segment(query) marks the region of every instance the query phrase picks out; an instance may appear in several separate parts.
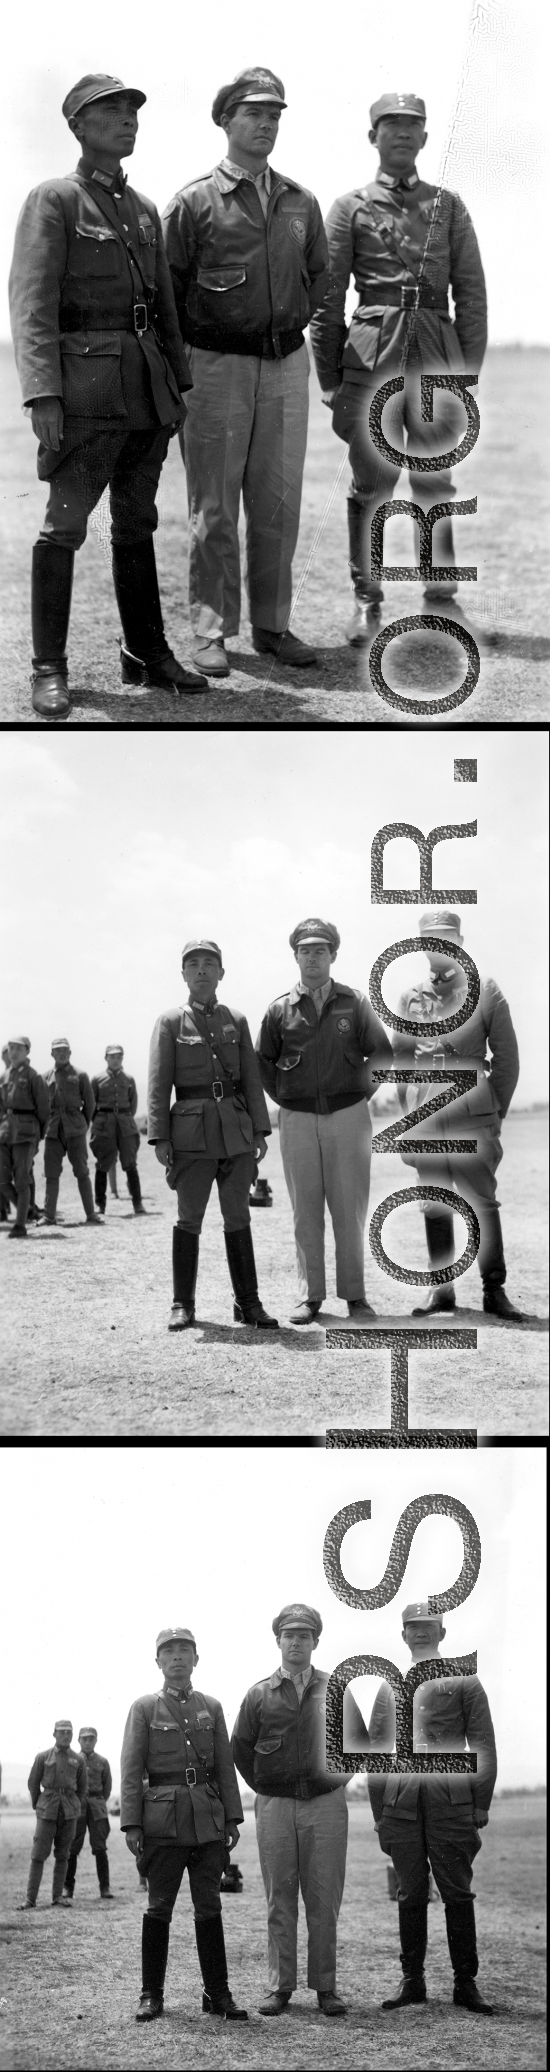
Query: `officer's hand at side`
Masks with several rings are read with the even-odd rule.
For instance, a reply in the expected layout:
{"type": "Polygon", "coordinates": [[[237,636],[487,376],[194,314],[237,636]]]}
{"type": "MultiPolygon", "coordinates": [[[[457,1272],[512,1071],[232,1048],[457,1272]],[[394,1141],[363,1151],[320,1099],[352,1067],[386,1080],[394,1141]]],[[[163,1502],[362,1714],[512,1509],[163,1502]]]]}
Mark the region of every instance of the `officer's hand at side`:
{"type": "Polygon", "coordinates": [[[155,1154],[157,1158],[164,1166],[169,1167],[173,1161],[173,1153],[171,1144],[169,1140],[158,1140],[155,1146],[155,1154]]]}
{"type": "Polygon", "coordinates": [[[32,425],[33,431],[41,443],[55,451],[59,451],[63,438],[63,409],[61,401],[57,396],[42,398],[32,406],[32,425]]]}
{"type": "Polygon", "coordinates": [[[485,1810],[479,1809],[474,1809],[474,1814],[473,1816],[475,1828],[480,1828],[486,1826],[489,1820],[489,1815],[485,1810]]]}
{"type": "Polygon", "coordinates": [[[229,1851],[233,1850],[239,1839],[239,1828],[236,1823],[232,1822],[225,1825],[225,1845],[229,1851]]]}
{"type": "Polygon", "coordinates": [[[137,1826],[126,1830],[125,1838],[126,1844],[133,1855],[137,1858],[143,1851],[143,1830],[137,1826]]]}
{"type": "Polygon", "coordinates": [[[254,1143],[253,1145],[255,1158],[260,1161],[264,1158],[267,1152],[267,1139],[262,1135],[254,1136],[254,1143]]]}

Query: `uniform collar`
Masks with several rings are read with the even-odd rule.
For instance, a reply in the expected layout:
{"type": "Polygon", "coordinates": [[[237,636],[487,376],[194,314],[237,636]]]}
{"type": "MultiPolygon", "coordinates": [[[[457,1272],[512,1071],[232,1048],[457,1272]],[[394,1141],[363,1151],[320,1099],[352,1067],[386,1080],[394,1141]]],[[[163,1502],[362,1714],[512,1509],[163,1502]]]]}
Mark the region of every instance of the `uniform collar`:
{"type": "Polygon", "coordinates": [[[212,1002],[204,1004],[194,1000],[187,1003],[187,1010],[193,1014],[197,1011],[202,1014],[214,1012],[218,1007],[218,1001],[216,993],[212,1002]]]}
{"type": "Polygon", "coordinates": [[[392,189],[396,189],[403,188],[411,190],[420,184],[419,176],[415,170],[410,176],[403,177],[399,176],[393,176],[380,170],[376,177],[376,184],[381,184],[392,189]]]}
{"type": "Polygon", "coordinates": [[[224,173],[230,185],[234,186],[244,179],[250,181],[257,186],[260,180],[263,180],[267,194],[271,193],[272,177],[271,169],[268,163],[259,176],[254,176],[250,170],[240,166],[227,158],[224,162],[221,169],[224,173]]]}
{"type": "Polygon", "coordinates": [[[165,1683],[163,1694],[174,1699],[179,1703],[186,1702],[192,1691],[191,1679],[186,1687],[184,1686],[179,1690],[165,1683]]]}
{"type": "Polygon", "coordinates": [[[115,174],[110,174],[99,168],[88,171],[82,158],[77,167],[77,171],[89,182],[99,185],[101,189],[113,196],[115,192],[122,194],[127,184],[127,176],[123,174],[121,167],[115,174]]]}
{"type": "MultiPolygon", "coordinates": [[[[272,1689],[278,1688],[283,1681],[295,1681],[288,1671],[284,1671],[280,1665],[273,1673],[269,1679],[269,1684],[272,1689]]],[[[308,1682],[316,1680],[318,1672],[311,1663],[310,1666],[310,1672],[307,1680],[308,1682]]]]}
{"type": "MultiPolygon", "coordinates": [[[[230,192],[237,186],[240,179],[255,179],[246,169],[234,167],[232,162],[225,160],[214,168],[211,176],[221,192],[230,192]]],[[[270,175],[271,191],[275,188],[289,187],[301,191],[300,184],[289,177],[279,174],[271,165],[267,169],[270,175]]]]}
{"type": "Polygon", "coordinates": [[[314,998],[320,996],[324,1002],[328,997],[333,984],[332,977],[328,977],[330,978],[322,985],[318,987],[309,986],[300,980],[296,989],[300,995],[309,995],[314,998]]]}

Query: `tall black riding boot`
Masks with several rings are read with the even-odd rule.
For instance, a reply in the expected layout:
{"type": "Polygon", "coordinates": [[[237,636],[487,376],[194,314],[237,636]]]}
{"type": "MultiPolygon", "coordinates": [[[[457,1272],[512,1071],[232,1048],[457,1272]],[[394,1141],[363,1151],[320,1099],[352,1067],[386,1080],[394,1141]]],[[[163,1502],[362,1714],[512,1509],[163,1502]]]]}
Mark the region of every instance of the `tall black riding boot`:
{"type": "Polygon", "coordinates": [[[259,1329],[278,1329],[278,1321],[266,1314],[259,1297],[252,1237],[249,1224],[237,1231],[224,1230],[225,1243],[230,1275],[235,1298],[233,1312],[235,1321],[244,1322],[259,1329]]]}
{"type": "Polygon", "coordinates": [[[94,1186],[95,1201],[100,1212],[104,1214],[106,1210],[107,1192],[107,1173],[101,1170],[98,1164],[96,1166],[94,1186]]]}
{"type": "Polygon", "coordinates": [[[399,1995],[382,2001],[382,2007],[387,2009],[425,2002],[427,1997],[424,1970],[424,1964],[427,1946],[427,1898],[419,1900],[410,1899],[398,1901],[403,1982],[399,1995]]]}
{"type": "Polygon", "coordinates": [[[96,1849],[95,1859],[97,1875],[100,1888],[101,1897],[110,1895],[109,1862],[107,1848],[96,1849]]]}
{"type": "Polygon", "coordinates": [[[228,2020],[248,2020],[247,2012],[237,2007],[229,1989],[222,1917],[220,1913],[206,1920],[195,1920],[195,1930],[198,1954],[204,1987],[202,2004],[203,2012],[220,2016],[228,2020]]]}
{"type": "Polygon", "coordinates": [[[33,549],[31,595],[33,652],[32,699],[33,709],[47,718],[63,717],[69,709],[70,701],[68,683],[66,647],[69,623],[74,562],[74,552],[61,545],[39,540],[33,549]]]}
{"type": "Polygon", "coordinates": [[[499,1209],[495,1205],[483,1206],[480,1216],[481,1241],[478,1256],[478,1264],[482,1279],[484,1312],[515,1320],[522,1320],[522,1314],[509,1300],[505,1292],[506,1269],[499,1209]]]}
{"type": "Polygon", "coordinates": [[[162,2016],[164,2011],[163,1994],[169,1947],[169,1923],[145,1913],[142,1924],[142,1990],[136,2018],[137,2022],[148,2022],[162,2016]]]}
{"type": "Polygon", "coordinates": [[[169,1331],[178,1331],[193,1326],[195,1321],[195,1296],[199,1256],[199,1235],[176,1225],[173,1230],[173,1283],[174,1297],[168,1325],[169,1331]]]}
{"type": "Polygon", "coordinates": [[[63,1888],[65,1894],[71,1898],[73,1897],[74,1893],[78,1859],[76,1855],[71,1853],[68,1859],[63,1888]]]}
{"type": "MultiPolygon", "coordinates": [[[[425,1216],[425,1224],[428,1253],[431,1266],[435,1269],[442,1268],[452,1263],[454,1259],[454,1241],[453,1216],[449,1211],[444,1210],[435,1215],[425,1216]]],[[[414,1308],[412,1312],[413,1316],[452,1311],[457,1307],[454,1283],[445,1283],[433,1288],[427,1303],[414,1308]]]]}
{"type": "Polygon", "coordinates": [[[376,497],[361,498],[351,493],[347,500],[350,574],[354,591],[358,601],[371,604],[379,604],[383,598],[383,590],[379,582],[370,578],[370,527],[377,501],[376,497]]]}
{"type": "Polygon", "coordinates": [[[128,1166],[126,1174],[127,1185],[134,1209],[135,1214],[139,1215],[146,1213],[142,1203],[141,1190],[139,1176],[136,1164],[128,1166]]]}
{"type": "Polygon", "coordinates": [[[209,689],[207,678],[186,670],[177,662],[165,639],[153,540],[149,539],[126,545],[113,545],[112,556],[114,586],[124,634],[121,650],[122,682],[193,692],[202,692],[209,689]]]}
{"type": "Polygon", "coordinates": [[[484,2001],[475,1983],[478,1967],[474,1902],[470,1896],[446,1904],[445,1909],[448,1945],[455,1978],[453,1997],[454,2003],[487,2015],[492,2015],[493,2007],[484,2001]]]}

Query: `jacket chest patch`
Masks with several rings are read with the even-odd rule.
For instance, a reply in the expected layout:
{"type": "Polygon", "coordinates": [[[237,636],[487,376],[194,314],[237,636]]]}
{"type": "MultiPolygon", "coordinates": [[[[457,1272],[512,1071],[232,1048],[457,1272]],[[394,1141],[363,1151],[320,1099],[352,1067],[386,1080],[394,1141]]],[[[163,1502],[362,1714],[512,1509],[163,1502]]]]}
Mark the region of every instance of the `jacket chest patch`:
{"type": "Polygon", "coordinates": [[[351,1029],[351,1021],[348,1017],[342,1016],[336,1020],[336,1026],[339,1033],[348,1033],[351,1029]]]}
{"type": "Polygon", "coordinates": [[[304,220],[298,217],[294,216],[289,219],[289,229],[296,242],[300,245],[304,245],[306,240],[307,230],[304,220]]]}

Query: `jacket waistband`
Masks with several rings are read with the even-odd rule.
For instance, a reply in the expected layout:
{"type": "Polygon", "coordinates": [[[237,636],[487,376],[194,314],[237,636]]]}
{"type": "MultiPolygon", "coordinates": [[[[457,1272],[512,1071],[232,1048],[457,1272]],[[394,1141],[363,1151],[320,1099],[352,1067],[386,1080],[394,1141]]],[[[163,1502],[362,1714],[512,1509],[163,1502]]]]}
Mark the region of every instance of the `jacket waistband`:
{"type": "Polygon", "coordinates": [[[382,281],[376,289],[372,284],[356,284],[361,304],[365,306],[395,306],[403,308],[411,308],[426,307],[448,316],[448,300],[433,289],[429,283],[425,281],[412,284],[382,281]]]}
{"type": "Polygon", "coordinates": [[[364,1092],[357,1091],[333,1096],[324,1096],[322,1100],[315,1097],[308,1097],[298,1098],[292,1101],[280,1098],[280,1106],[289,1112],[332,1113],[360,1102],[368,1098],[364,1092]]]}
{"type": "Polygon", "coordinates": [[[271,333],[236,332],[209,326],[188,327],[186,334],[187,343],[200,349],[220,353],[230,353],[274,359],[287,357],[303,345],[303,330],[298,328],[276,333],[273,338],[271,333]]]}
{"type": "Polygon", "coordinates": [[[196,1098],[203,1099],[208,1097],[218,1100],[236,1094],[241,1094],[241,1081],[225,1080],[217,1076],[213,1081],[205,1085],[191,1086],[182,1093],[176,1092],[176,1105],[181,1105],[190,1099],[196,1098]],[[222,1090],[215,1093],[214,1088],[222,1090]]]}

